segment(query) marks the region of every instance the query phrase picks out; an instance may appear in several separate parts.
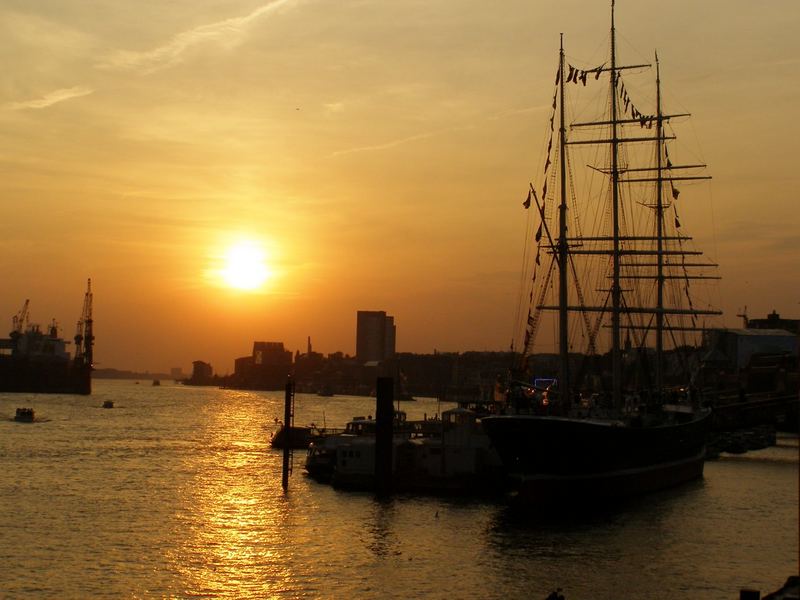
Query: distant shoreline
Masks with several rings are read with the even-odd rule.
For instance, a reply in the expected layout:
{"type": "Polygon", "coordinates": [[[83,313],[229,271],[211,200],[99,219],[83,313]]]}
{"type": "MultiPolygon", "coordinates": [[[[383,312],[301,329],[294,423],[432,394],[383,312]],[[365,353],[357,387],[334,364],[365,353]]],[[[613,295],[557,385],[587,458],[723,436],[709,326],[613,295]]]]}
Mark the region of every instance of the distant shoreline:
{"type": "MultiPolygon", "coordinates": [[[[136,372],[132,371],[109,368],[102,368],[92,370],[92,379],[145,379],[171,380],[175,378],[171,374],[165,373],[136,372]]],[[[188,375],[184,375],[181,379],[185,379],[188,375]]]]}

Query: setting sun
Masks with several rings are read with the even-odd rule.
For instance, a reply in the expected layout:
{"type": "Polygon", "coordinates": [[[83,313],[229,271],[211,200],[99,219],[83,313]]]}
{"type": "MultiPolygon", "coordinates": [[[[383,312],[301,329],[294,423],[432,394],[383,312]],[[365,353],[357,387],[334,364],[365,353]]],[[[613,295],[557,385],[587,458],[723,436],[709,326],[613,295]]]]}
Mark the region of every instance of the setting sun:
{"type": "Polygon", "coordinates": [[[255,290],[261,288],[271,276],[271,272],[266,263],[264,250],[256,243],[249,241],[242,241],[228,248],[224,257],[224,265],[220,272],[221,278],[226,286],[242,290],[255,290]]]}

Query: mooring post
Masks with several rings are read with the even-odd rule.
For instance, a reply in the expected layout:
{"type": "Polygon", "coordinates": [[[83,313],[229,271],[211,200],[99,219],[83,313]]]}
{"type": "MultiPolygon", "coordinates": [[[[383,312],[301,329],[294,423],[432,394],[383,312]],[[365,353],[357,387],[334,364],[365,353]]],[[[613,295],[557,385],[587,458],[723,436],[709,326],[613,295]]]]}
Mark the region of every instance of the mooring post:
{"type": "Polygon", "coordinates": [[[390,377],[378,377],[376,384],[376,429],[375,452],[375,490],[378,495],[386,496],[392,493],[392,467],[394,410],[393,405],[394,379],[390,377]]]}
{"type": "Polygon", "coordinates": [[[291,468],[292,435],[293,415],[294,384],[290,375],[286,381],[285,392],[284,419],[285,442],[283,452],[282,485],[284,492],[288,490],[288,481],[291,468]]]}

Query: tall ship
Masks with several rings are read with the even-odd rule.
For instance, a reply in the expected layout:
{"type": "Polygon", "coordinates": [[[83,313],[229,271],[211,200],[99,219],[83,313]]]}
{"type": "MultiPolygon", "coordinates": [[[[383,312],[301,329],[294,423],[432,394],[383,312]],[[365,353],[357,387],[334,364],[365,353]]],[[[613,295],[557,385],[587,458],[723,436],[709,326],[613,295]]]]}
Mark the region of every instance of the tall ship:
{"type": "Polygon", "coordinates": [[[518,318],[520,335],[515,344],[520,360],[509,379],[501,412],[481,420],[521,498],[535,502],[589,503],[620,498],[676,485],[702,476],[710,410],[704,407],[691,376],[697,353],[689,350],[719,311],[702,296],[715,276],[714,264],[697,251],[681,225],[682,191],[691,182],[709,178],[702,163],[682,160],[674,146],[674,126],[690,115],[663,110],[658,54],[649,64],[621,64],[618,59],[613,0],[611,6],[610,54],[603,64],[574,65],[567,62],[562,34],[541,181],[530,185],[523,206],[528,212],[528,244],[518,318]],[[556,351],[549,374],[542,356],[532,351],[542,329],[553,331],[556,351]]]}
{"type": "Polygon", "coordinates": [[[12,319],[12,329],[7,339],[0,339],[0,392],[80,394],[91,395],[91,377],[94,339],[93,330],[91,281],[88,279],[81,316],[78,321],[74,341],[74,356],[67,349],[68,341],[59,336],[57,323],[53,321],[46,329],[29,322],[29,301],[26,300],[21,310],[12,319]]]}

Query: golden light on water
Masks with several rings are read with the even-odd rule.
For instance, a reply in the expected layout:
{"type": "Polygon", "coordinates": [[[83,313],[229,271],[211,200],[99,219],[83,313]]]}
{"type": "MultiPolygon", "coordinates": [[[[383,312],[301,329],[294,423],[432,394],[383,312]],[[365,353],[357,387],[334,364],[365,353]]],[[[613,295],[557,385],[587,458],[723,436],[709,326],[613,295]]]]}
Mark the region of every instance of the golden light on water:
{"type": "Polygon", "coordinates": [[[290,531],[303,524],[303,514],[290,511],[291,503],[285,501],[280,485],[281,454],[271,451],[262,424],[269,421],[271,406],[256,401],[258,397],[251,393],[230,391],[225,394],[225,404],[231,410],[219,410],[219,405],[202,411],[203,444],[211,451],[202,455],[191,453],[185,456],[185,469],[195,474],[176,509],[190,526],[182,530],[179,547],[169,552],[166,558],[171,567],[180,573],[185,595],[224,598],[276,598],[292,586],[294,575],[290,562],[292,551],[290,531]]]}

